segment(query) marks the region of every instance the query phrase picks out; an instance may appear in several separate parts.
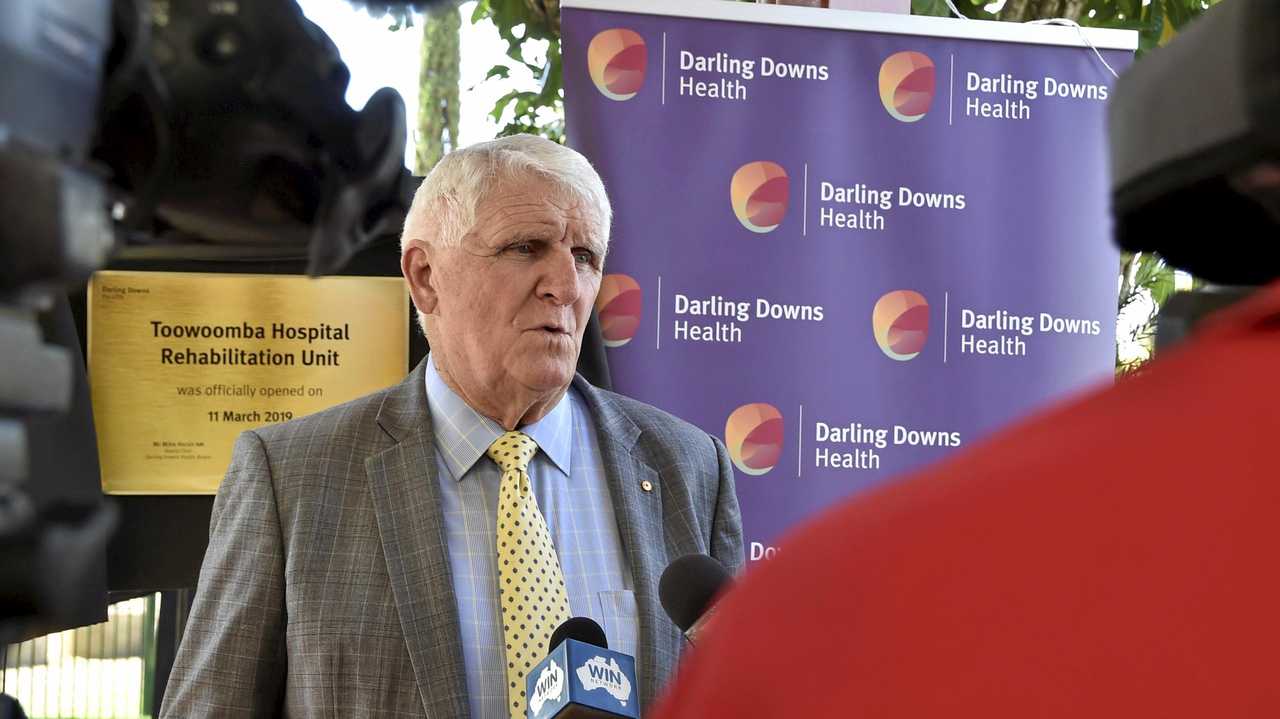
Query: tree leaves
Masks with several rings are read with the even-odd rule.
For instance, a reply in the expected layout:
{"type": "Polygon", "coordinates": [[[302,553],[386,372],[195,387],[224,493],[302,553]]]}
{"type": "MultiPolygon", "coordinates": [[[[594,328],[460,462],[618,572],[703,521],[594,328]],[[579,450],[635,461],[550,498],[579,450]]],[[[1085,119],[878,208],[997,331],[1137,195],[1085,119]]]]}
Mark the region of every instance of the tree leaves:
{"type": "Polygon", "coordinates": [[[1116,367],[1117,373],[1122,375],[1136,371],[1149,359],[1154,348],[1156,318],[1160,308],[1175,290],[1175,272],[1162,258],[1152,253],[1126,253],[1122,254],[1118,308],[1116,367]]]}
{"type": "MultiPolygon", "coordinates": [[[[489,113],[495,122],[501,123],[509,109],[513,115],[499,131],[500,136],[525,133],[540,134],[559,142],[564,141],[562,76],[563,72],[560,51],[559,0],[479,0],[471,18],[473,24],[489,18],[507,45],[507,57],[513,62],[525,66],[538,80],[539,88],[513,90],[499,98],[489,113]],[[530,41],[547,41],[546,60],[540,64],[532,63],[525,55],[525,48],[530,41]]],[[[486,78],[510,78],[510,65],[495,65],[488,71],[486,78]]]]}
{"type": "Polygon", "coordinates": [[[950,10],[944,0],[912,0],[912,15],[947,17],[953,16],[950,10]]]}
{"type": "MultiPolygon", "coordinates": [[[[1078,20],[1083,26],[1135,30],[1140,32],[1140,53],[1165,43],[1172,35],[1172,31],[1179,30],[1220,0],[1087,0],[1081,4],[1065,3],[1061,0],[1006,0],[994,14],[985,8],[992,6],[991,0],[955,0],[958,9],[966,15],[974,18],[1017,22],[1054,17],[1063,14],[1066,7],[1072,15],[1080,7],[1078,20]]],[[[953,15],[944,0],[912,0],[912,15],[948,17],[953,15]]]]}
{"type": "Polygon", "coordinates": [[[1175,30],[1181,30],[1184,26],[1201,13],[1202,9],[1198,0],[1164,0],[1163,5],[1167,16],[1175,30]]]}

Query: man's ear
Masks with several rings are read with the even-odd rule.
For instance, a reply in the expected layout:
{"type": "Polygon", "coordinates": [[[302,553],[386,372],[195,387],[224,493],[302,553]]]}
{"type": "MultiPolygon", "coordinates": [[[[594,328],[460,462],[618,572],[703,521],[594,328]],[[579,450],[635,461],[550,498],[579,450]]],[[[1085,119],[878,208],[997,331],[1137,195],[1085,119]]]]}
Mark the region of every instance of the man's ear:
{"type": "Polygon", "coordinates": [[[427,316],[433,313],[438,303],[438,295],[433,285],[434,277],[432,273],[434,258],[430,247],[423,240],[411,240],[402,252],[401,263],[402,273],[407,282],[412,301],[419,312],[427,316]]]}

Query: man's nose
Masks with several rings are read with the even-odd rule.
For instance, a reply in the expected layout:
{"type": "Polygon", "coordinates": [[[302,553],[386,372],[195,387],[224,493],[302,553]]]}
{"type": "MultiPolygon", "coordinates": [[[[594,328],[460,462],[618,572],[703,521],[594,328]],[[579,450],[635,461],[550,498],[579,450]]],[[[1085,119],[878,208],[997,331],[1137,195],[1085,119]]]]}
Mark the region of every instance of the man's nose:
{"type": "Polygon", "coordinates": [[[538,290],[539,297],[559,305],[568,305],[574,303],[579,297],[581,290],[579,273],[576,259],[571,251],[554,251],[545,260],[538,290]]]}

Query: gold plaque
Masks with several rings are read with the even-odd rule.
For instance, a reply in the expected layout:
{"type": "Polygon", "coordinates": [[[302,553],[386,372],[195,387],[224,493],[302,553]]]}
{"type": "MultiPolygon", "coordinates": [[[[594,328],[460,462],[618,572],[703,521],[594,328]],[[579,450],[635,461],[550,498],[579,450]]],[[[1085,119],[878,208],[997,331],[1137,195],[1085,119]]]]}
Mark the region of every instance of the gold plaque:
{"type": "Polygon", "coordinates": [[[215,493],[228,465],[235,438],[244,430],[300,417],[400,382],[407,371],[409,308],[401,277],[335,277],[316,279],[299,276],[100,271],[90,281],[88,296],[88,365],[104,492],[124,494],[208,494],[215,493]]]}

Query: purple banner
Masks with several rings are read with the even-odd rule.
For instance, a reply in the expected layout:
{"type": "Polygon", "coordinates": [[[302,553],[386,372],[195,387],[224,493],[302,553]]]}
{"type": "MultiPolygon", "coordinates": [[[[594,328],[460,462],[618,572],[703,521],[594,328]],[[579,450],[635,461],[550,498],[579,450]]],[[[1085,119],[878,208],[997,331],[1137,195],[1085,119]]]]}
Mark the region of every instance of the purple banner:
{"type": "MultiPolygon", "coordinates": [[[[1105,106],[1114,78],[1092,48],[694,18],[565,7],[562,18],[568,136],[604,176],[616,209],[612,245],[598,306],[617,390],[666,409],[724,439],[734,461],[750,559],[761,559],[784,529],[837,500],[957,451],[1032,408],[1113,375],[1118,257],[1109,240],[1104,145],[1105,106]]],[[[796,18],[795,9],[712,3],[737,8],[753,19],[796,18]]],[[[1101,51],[1118,72],[1133,59],[1129,51],[1101,51]]],[[[1018,28],[1032,37],[1048,28],[1018,28]]]]}

